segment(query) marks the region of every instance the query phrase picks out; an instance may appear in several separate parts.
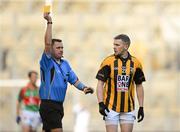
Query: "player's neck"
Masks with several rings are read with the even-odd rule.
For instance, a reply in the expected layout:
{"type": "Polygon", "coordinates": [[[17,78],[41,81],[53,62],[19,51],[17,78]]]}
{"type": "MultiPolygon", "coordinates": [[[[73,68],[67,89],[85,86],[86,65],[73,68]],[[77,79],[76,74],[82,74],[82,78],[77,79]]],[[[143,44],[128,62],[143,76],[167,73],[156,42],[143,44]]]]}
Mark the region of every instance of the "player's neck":
{"type": "Polygon", "coordinates": [[[125,53],[120,56],[124,59],[126,59],[128,56],[128,51],[125,51],[127,52],[123,52],[125,53]]]}
{"type": "Polygon", "coordinates": [[[30,88],[33,89],[37,88],[36,84],[35,84],[30,81],[29,84],[30,88]]]}

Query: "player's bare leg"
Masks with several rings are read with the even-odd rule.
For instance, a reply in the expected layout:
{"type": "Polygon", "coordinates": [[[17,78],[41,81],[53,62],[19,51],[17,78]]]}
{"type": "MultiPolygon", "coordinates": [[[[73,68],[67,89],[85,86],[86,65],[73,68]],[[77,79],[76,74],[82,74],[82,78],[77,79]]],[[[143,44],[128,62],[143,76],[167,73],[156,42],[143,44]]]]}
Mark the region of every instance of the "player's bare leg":
{"type": "Polygon", "coordinates": [[[132,132],[133,128],[133,124],[131,123],[122,123],[124,124],[120,124],[121,132],[132,132]]]}
{"type": "Polygon", "coordinates": [[[55,128],[57,129],[53,129],[48,131],[43,130],[42,132],[63,132],[63,129],[61,128],[55,128]]]}
{"type": "Polygon", "coordinates": [[[63,129],[61,128],[55,128],[57,129],[52,129],[51,132],[63,132],[63,129]]]}
{"type": "Polygon", "coordinates": [[[117,132],[118,130],[118,125],[106,125],[106,132],[117,132]]]}
{"type": "Polygon", "coordinates": [[[23,125],[22,127],[22,131],[25,132],[30,132],[30,130],[31,130],[29,126],[23,125]]]}

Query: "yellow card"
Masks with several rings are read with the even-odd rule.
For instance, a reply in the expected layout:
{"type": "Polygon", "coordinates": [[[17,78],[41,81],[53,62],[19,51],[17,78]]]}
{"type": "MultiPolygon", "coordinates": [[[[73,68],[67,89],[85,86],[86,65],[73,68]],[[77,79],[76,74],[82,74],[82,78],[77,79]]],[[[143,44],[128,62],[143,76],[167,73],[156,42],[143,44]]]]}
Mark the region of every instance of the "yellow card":
{"type": "Polygon", "coordinates": [[[44,8],[44,13],[49,13],[50,11],[51,6],[49,5],[45,5],[44,8]]]}

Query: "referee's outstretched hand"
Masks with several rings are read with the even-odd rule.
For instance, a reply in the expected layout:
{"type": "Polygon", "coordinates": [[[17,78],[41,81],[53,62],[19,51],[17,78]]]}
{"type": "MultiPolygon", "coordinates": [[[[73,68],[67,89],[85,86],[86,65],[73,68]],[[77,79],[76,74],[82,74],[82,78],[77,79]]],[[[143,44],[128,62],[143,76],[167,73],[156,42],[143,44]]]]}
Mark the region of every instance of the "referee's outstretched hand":
{"type": "Polygon", "coordinates": [[[50,12],[46,13],[44,13],[44,20],[45,18],[48,22],[52,22],[52,19],[50,15],[50,12]]]}
{"type": "Polygon", "coordinates": [[[141,122],[144,118],[144,112],[143,107],[139,107],[138,114],[138,122],[141,122]]]}
{"type": "Polygon", "coordinates": [[[89,94],[89,93],[93,94],[94,93],[94,89],[90,87],[85,87],[83,91],[84,91],[85,94],[89,94]]]}
{"type": "Polygon", "coordinates": [[[104,111],[110,112],[108,108],[107,108],[103,102],[99,102],[99,111],[101,115],[106,116],[107,116],[106,112],[104,111]]]}

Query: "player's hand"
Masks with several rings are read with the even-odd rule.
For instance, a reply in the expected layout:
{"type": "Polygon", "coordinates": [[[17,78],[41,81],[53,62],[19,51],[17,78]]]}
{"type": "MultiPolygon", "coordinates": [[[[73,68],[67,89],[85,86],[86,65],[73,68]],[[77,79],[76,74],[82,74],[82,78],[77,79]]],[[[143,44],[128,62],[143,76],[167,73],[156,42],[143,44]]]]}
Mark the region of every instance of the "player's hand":
{"type": "Polygon", "coordinates": [[[21,121],[21,118],[22,117],[18,116],[16,118],[16,122],[18,125],[21,121]]]}
{"type": "Polygon", "coordinates": [[[85,94],[91,93],[92,95],[94,93],[94,89],[90,87],[85,87],[83,91],[84,91],[85,94]]]}
{"type": "Polygon", "coordinates": [[[48,22],[52,22],[52,19],[50,15],[50,12],[45,12],[44,15],[44,20],[45,18],[48,22]]]}
{"type": "Polygon", "coordinates": [[[99,111],[101,115],[106,116],[107,116],[106,112],[104,111],[110,112],[108,108],[107,108],[103,102],[100,102],[99,105],[99,111]]]}
{"type": "Polygon", "coordinates": [[[144,112],[143,107],[139,107],[138,114],[138,122],[141,122],[144,118],[144,112]]]}

